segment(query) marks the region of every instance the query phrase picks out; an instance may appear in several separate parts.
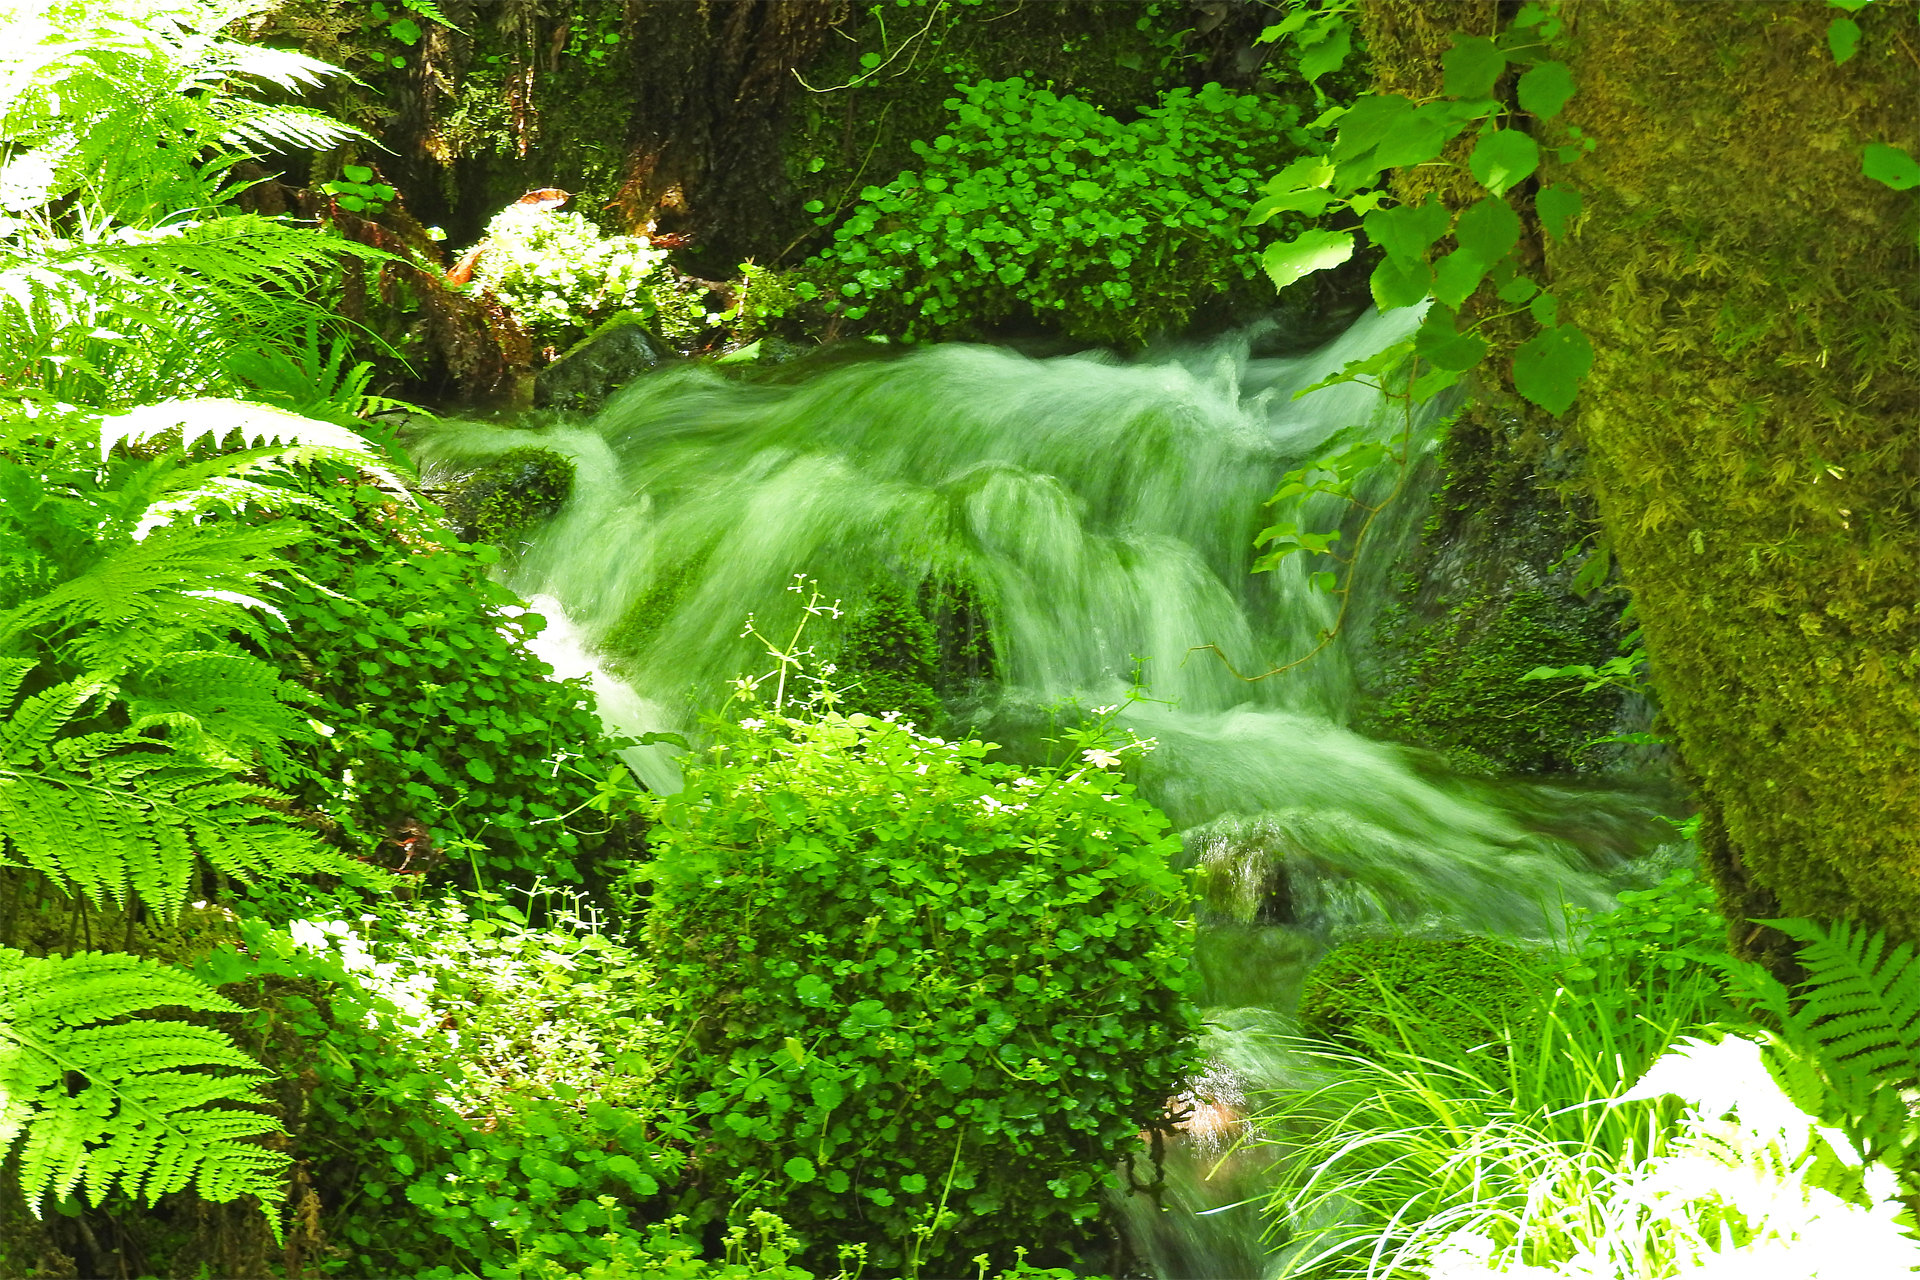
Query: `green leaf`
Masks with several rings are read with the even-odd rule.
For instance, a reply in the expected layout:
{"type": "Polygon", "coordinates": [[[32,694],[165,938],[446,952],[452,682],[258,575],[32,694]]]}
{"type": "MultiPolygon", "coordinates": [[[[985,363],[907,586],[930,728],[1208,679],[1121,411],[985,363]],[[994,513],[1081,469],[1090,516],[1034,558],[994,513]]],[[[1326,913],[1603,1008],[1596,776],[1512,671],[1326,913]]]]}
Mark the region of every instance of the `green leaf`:
{"type": "Polygon", "coordinates": [[[1369,213],[1363,219],[1362,226],[1370,240],[1392,257],[1407,263],[1424,262],[1432,245],[1447,232],[1451,219],[1449,212],[1437,194],[1430,193],[1421,205],[1402,205],[1369,213]]]}
{"type": "Polygon", "coordinates": [[[1336,199],[1331,193],[1323,189],[1309,188],[1266,196],[1256,203],[1242,225],[1250,227],[1262,225],[1277,214],[1288,212],[1301,213],[1310,218],[1316,218],[1325,213],[1336,199]]]}
{"type": "Polygon", "coordinates": [[[1348,28],[1343,25],[1333,29],[1329,37],[1301,53],[1298,64],[1303,77],[1310,82],[1339,68],[1351,52],[1351,36],[1348,28]]]}
{"type": "Polygon", "coordinates": [[[1100,199],[1106,194],[1105,189],[1095,183],[1082,179],[1070,183],[1067,188],[1067,193],[1077,199],[1087,201],[1095,201],[1100,199]]]}
{"type": "Polygon", "coordinates": [[[1432,272],[1423,257],[1408,261],[1389,255],[1383,257],[1370,278],[1370,290],[1376,306],[1384,312],[1416,304],[1427,296],[1432,282],[1432,272]]]}
{"type": "Polygon", "coordinates": [[[1535,195],[1535,212],[1542,226],[1550,236],[1556,239],[1564,239],[1572,219],[1581,213],[1584,199],[1577,189],[1561,184],[1555,184],[1541,188],[1535,195]]]}
{"type": "Polygon", "coordinates": [[[1827,42],[1836,65],[1843,64],[1852,58],[1858,50],[1862,34],[1860,26],[1850,18],[1835,18],[1830,24],[1827,31],[1827,42]]]}
{"type": "Polygon", "coordinates": [[[1477,366],[1489,350],[1485,341],[1470,333],[1455,331],[1453,313],[1447,308],[1435,307],[1429,313],[1416,335],[1415,353],[1437,369],[1449,373],[1463,373],[1477,366]]]}
{"type": "Polygon", "coordinates": [[[1574,83],[1566,64],[1558,61],[1544,61],[1535,65],[1520,77],[1517,87],[1518,100],[1522,109],[1542,120],[1550,119],[1558,115],[1576,91],[1574,83]]]}
{"type": "Polygon", "coordinates": [[[1536,171],[1539,161],[1539,149],[1533,138],[1518,129],[1492,129],[1483,134],[1469,159],[1469,170],[1480,183],[1496,196],[1502,195],[1536,171]]]}
{"type": "Polygon", "coordinates": [[[1490,38],[1477,36],[1456,36],[1453,47],[1442,55],[1443,93],[1458,99],[1482,99],[1490,97],[1495,83],[1506,67],[1506,58],[1490,38]]]}
{"type": "Polygon", "coordinates": [[[1486,275],[1488,263],[1478,255],[1465,249],[1459,249],[1443,257],[1435,266],[1433,273],[1433,294],[1440,302],[1451,307],[1459,307],[1472,295],[1486,275]]]}
{"type": "Polygon", "coordinates": [[[1557,298],[1549,292],[1540,292],[1533,297],[1529,304],[1529,311],[1536,322],[1544,329],[1553,329],[1558,323],[1557,298]]]}
{"type": "Polygon", "coordinates": [[[816,1169],[812,1162],[804,1157],[795,1156],[786,1161],[783,1166],[784,1171],[791,1180],[801,1183],[810,1183],[816,1178],[816,1169]]]}
{"type": "Polygon", "coordinates": [[[1341,264],[1351,258],[1354,248],[1354,237],[1349,233],[1315,229],[1304,232],[1293,241],[1271,245],[1262,254],[1261,264],[1277,289],[1283,289],[1305,276],[1341,264]]]}
{"type": "Polygon", "coordinates": [[[342,174],[345,179],[354,183],[365,183],[373,177],[373,170],[369,167],[349,164],[342,167],[342,174]]]}
{"type": "Polygon", "coordinates": [[[389,23],[388,32],[393,38],[404,44],[411,45],[418,43],[422,34],[422,30],[417,23],[408,18],[401,18],[389,23]]]}
{"type": "Polygon", "coordinates": [[[1377,144],[1373,162],[1383,168],[1407,167],[1425,163],[1438,157],[1452,137],[1460,131],[1461,125],[1443,120],[1437,113],[1422,108],[1397,124],[1394,129],[1377,144]]]}
{"type": "Polygon", "coordinates": [[[1503,302],[1514,303],[1524,302],[1539,291],[1539,286],[1531,279],[1523,275],[1518,275],[1500,288],[1497,295],[1503,302]]]}
{"type": "Polygon", "coordinates": [[[1508,255],[1518,241],[1521,230],[1520,218],[1503,199],[1487,196],[1469,206],[1460,216],[1454,228],[1455,237],[1460,249],[1476,257],[1488,268],[1508,255]]]}
{"type": "Polygon", "coordinates": [[[1557,416],[1564,413],[1577,396],[1579,382],[1591,368],[1594,356],[1590,341],[1576,325],[1562,324],[1536,335],[1516,351],[1513,363],[1514,388],[1526,399],[1557,416]]]}
{"type": "Polygon", "coordinates": [[[1864,175],[1895,190],[1908,190],[1920,185],[1920,166],[1910,154],[1900,148],[1882,143],[1872,143],[1863,148],[1862,167],[1864,175]]]}
{"type": "Polygon", "coordinates": [[[465,762],[466,772],[472,777],[483,784],[493,784],[496,780],[496,776],[491,766],[481,759],[470,756],[465,762]]]}
{"type": "Polygon", "coordinates": [[[1352,159],[1373,148],[1413,112],[1414,104],[1402,95],[1373,95],[1363,96],[1344,117],[1332,151],[1333,160],[1340,161],[1352,159]]]}

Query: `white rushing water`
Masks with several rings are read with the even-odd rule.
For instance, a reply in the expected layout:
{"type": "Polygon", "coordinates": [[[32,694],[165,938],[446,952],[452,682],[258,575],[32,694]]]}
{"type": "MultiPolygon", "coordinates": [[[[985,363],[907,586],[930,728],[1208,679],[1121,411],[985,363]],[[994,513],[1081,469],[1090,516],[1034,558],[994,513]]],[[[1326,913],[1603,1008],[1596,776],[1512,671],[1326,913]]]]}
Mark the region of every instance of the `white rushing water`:
{"type": "MultiPolygon", "coordinates": [[[[1410,320],[1369,315],[1338,340],[1302,356],[1255,359],[1247,334],[1125,363],[1095,354],[1041,360],[986,346],[940,345],[749,384],[695,366],[659,372],[624,390],[591,422],[539,432],[450,424],[422,445],[425,462],[471,463],[509,448],[539,443],[576,462],[574,496],[510,558],[506,580],[552,619],[544,653],[566,674],[591,674],[605,719],[618,731],[691,730],[730,679],[768,664],[741,626],[750,612],[771,633],[798,617],[793,575],[806,574],[829,596],[858,602],[877,581],[965,583],[984,612],[995,658],[992,682],[968,701],[975,727],[998,742],[1029,741],[1051,705],[1119,703],[1136,677],[1152,698],[1128,708],[1128,725],[1159,743],[1135,778],[1186,834],[1188,852],[1209,874],[1200,959],[1213,1014],[1211,1098],[1175,1161],[1163,1211],[1137,1198],[1125,1211],[1136,1248],[1164,1276],[1259,1276],[1268,1268],[1253,1207],[1195,1216],[1241,1198],[1259,1179],[1254,1155],[1237,1156],[1206,1177],[1252,1096],[1290,1069],[1264,1038],[1289,1015],[1300,973],[1343,932],[1381,926],[1537,935],[1554,930],[1562,904],[1603,905],[1606,868],[1641,809],[1630,797],[1454,777],[1430,758],[1356,733],[1351,646],[1421,512],[1417,494],[1389,513],[1340,641],[1286,675],[1249,684],[1201,646],[1215,645],[1239,672],[1256,673],[1303,655],[1335,618],[1335,598],[1310,586],[1304,556],[1255,576],[1255,535],[1275,514],[1326,529],[1348,515],[1342,500],[1314,495],[1277,514],[1261,507],[1285,471],[1356,439],[1392,439],[1409,427],[1373,390],[1347,383],[1294,399],[1294,393],[1397,337],[1410,320]]],[[[649,786],[672,788],[678,776],[663,748],[641,748],[631,758],[649,786]]],[[[821,654],[837,642],[830,622],[809,634],[821,654]]]]}

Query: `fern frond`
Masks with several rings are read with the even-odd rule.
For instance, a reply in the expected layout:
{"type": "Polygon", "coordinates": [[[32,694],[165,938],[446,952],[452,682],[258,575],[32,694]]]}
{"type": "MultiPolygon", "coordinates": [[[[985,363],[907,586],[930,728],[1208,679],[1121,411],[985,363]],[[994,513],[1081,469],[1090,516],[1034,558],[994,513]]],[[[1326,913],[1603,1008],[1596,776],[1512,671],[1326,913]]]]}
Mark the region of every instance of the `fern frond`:
{"type": "Polygon", "coordinates": [[[36,959],[0,948],[0,1154],[18,1147],[21,1185],[33,1214],[40,1216],[45,1200],[63,1198],[78,1189],[96,1205],[115,1188],[149,1203],[191,1184],[202,1198],[222,1202],[252,1193],[271,1203],[282,1193],[277,1176],[288,1158],[249,1140],[283,1130],[270,1116],[232,1104],[258,1105],[261,1067],[216,1030],[173,1022],[112,1022],[121,1017],[166,1006],[229,1013],[239,1008],[189,975],[151,960],[93,952],[36,959]]]}
{"type": "Polygon", "coordinates": [[[1805,1000],[1796,1018],[1800,1026],[1820,1042],[1824,1060],[1847,1074],[1888,1084],[1920,1080],[1920,955],[1911,943],[1889,948],[1887,937],[1841,919],[1829,930],[1810,920],[1766,921],[1801,944],[1797,957],[1810,976],[1801,993],[1805,1000]]]}
{"type": "Polygon", "coordinates": [[[283,680],[277,667],[249,654],[205,650],[174,652],[120,682],[131,720],[128,731],[136,734],[155,726],[167,726],[170,740],[222,764],[250,767],[256,755],[282,760],[284,742],[311,739],[312,732],[297,705],[314,699],[303,687],[283,680]]]}
{"type": "Polygon", "coordinates": [[[137,732],[60,735],[98,686],[75,680],[23,699],[0,730],[0,864],[29,866],[96,903],[123,906],[137,896],[165,921],[177,916],[198,860],[245,882],[267,874],[326,873],[364,878],[364,868],[323,844],[289,816],[261,805],[285,797],[240,777],[248,765],[211,760],[186,743],[144,736],[137,732]]]}
{"type": "Polygon", "coordinates": [[[1797,958],[1810,976],[1798,990],[1799,1005],[1780,1008],[1779,990],[1765,992],[1785,1032],[1772,1062],[1778,1077],[1793,1090],[1805,1090],[1808,1073],[1816,1074],[1822,1087],[1811,1101],[1826,1120],[1840,1128],[1866,1158],[1886,1165],[1902,1178],[1910,1194],[1920,1194],[1920,1110],[1910,1101],[1920,1080],[1920,958],[1910,943],[1890,948],[1886,937],[1843,920],[1828,928],[1807,919],[1762,920],[1800,943],[1797,958]]]}
{"type": "Polygon", "coordinates": [[[55,622],[64,629],[81,625],[75,651],[91,667],[111,669],[133,657],[150,654],[169,635],[223,637],[234,629],[257,637],[261,631],[251,611],[271,609],[253,594],[285,563],[272,553],[301,540],[305,532],[287,522],[260,527],[163,526],[145,540],[118,546],[83,573],[0,616],[0,647],[29,630],[55,622]]]}

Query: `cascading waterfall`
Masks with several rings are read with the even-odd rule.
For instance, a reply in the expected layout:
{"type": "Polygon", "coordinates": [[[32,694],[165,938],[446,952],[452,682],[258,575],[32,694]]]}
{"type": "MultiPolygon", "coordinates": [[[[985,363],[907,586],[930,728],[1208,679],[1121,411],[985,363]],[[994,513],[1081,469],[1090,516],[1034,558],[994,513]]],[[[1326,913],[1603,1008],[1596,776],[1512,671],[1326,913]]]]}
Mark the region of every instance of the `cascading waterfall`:
{"type": "MultiPolygon", "coordinates": [[[[1312,588],[1298,556],[1268,575],[1250,573],[1264,503],[1282,473],[1353,439],[1428,435],[1368,387],[1339,383],[1294,400],[1294,393],[1400,336],[1409,320],[1369,315],[1325,348],[1286,358],[1255,358],[1248,334],[1124,363],[1099,353],[1039,360],[988,346],[938,345],[747,384],[698,366],[660,372],[626,388],[594,420],[534,437],[577,464],[574,496],[511,557],[506,580],[550,616],[547,656],[567,674],[591,674],[608,724],[622,733],[692,729],[735,677],[767,667],[765,651],[741,632],[749,614],[770,635],[798,617],[797,573],[852,602],[883,579],[964,583],[988,618],[994,679],[966,708],[976,731],[1006,744],[1032,743],[1054,706],[1121,703],[1136,680],[1151,699],[1128,705],[1124,722],[1159,745],[1135,770],[1142,790],[1172,816],[1208,885],[1199,948],[1215,1066],[1185,1146],[1173,1154],[1161,1209],[1138,1196],[1122,1207],[1136,1249],[1164,1276],[1258,1276],[1266,1269],[1255,1206],[1228,1208],[1258,1187],[1258,1154],[1235,1155],[1209,1180],[1253,1097],[1299,1070],[1269,1042],[1291,1011],[1301,973],[1343,932],[1383,925],[1538,935],[1555,929],[1562,904],[1603,905],[1608,867],[1648,840],[1647,808],[1631,796],[1459,778],[1423,755],[1355,733],[1351,638],[1385,594],[1395,541],[1408,540],[1421,503],[1408,499],[1376,530],[1343,636],[1309,662],[1267,681],[1240,679],[1303,655],[1335,620],[1336,598],[1312,588]]],[[[420,446],[424,462],[460,466],[531,441],[526,431],[448,423],[420,446]]],[[[1342,500],[1317,494],[1284,514],[1306,527],[1334,527],[1346,513],[1342,500]]],[[[630,759],[650,787],[678,785],[672,759],[659,748],[636,748],[630,759]]],[[[808,634],[823,656],[836,642],[830,622],[808,634]]]]}

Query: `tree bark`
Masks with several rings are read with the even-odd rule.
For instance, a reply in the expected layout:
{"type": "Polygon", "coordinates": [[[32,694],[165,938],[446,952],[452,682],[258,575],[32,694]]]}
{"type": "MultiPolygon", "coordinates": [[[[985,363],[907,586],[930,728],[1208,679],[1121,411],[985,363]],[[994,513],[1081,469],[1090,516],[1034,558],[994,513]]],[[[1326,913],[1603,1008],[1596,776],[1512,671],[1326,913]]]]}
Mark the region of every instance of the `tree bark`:
{"type": "MultiPolygon", "coordinates": [[[[1562,50],[1578,89],[1562,120],[1597,140],[1597,149],[1541,180],[1569,182],[1584,192],[1586,210],[1568,239],[1544,242],[1547,285],[1593,342],[1597,358],[1573,412],[1572,433],[1588,452],[1588,484],[1639,615],[1667,727],[1703,802],[1703,849],[1732,921],[1782,914],[1854,919],[1920,940],[1920,302],[1919,201],[1862,175],[1862,146],[1885,141],[1920,155],[1920,54],[1912,2],[1874,5],[1855,17],[1865,31],[1858,54],[1836,66],[1826,29],[1841,11],[1818,5],[1706,0],[1572,0],[1562,50]]],[[[1383,90],[1433,94],[1448,29],[1485,33],[1488,5],[1373,0],[1362,13],[1383,90]]],[[[1737,922],[1736,938],[1751,954],[1784,961],[1778,937],[1737,922]]]]}

